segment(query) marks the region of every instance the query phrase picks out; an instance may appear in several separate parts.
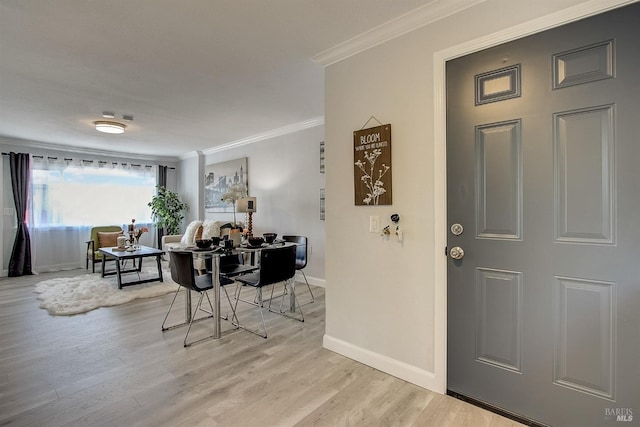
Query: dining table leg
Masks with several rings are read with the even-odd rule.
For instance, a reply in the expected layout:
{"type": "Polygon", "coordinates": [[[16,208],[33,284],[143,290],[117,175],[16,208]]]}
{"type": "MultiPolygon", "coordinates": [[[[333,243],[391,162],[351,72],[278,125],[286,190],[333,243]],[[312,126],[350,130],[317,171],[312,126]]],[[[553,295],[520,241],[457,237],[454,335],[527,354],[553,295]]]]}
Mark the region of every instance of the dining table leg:
{"type": "Polygon", "coordinates": [[[213,338],[217,339],[221,337],[221,330],[220,301],[220,274],[219,265],[220,255],[214,255],[212,261],[212,277],[214,296],[214,329],[213,338]]]}
{"type": "Polygon", "coordinates": [[[296,283],[295,278],[291,280],[290,285],[291,289],[290,296],[290,311],[295,313],[296,309],[296,300],[295,289],[296,283]]]}
{"type": "Polygon", "coordinates": [[[185,320],[186,324],[190,323],[191,321],[192,314],[191,297],[191,290],[187,288],[185,288],[186,293],[185,298],[185,320]]]}

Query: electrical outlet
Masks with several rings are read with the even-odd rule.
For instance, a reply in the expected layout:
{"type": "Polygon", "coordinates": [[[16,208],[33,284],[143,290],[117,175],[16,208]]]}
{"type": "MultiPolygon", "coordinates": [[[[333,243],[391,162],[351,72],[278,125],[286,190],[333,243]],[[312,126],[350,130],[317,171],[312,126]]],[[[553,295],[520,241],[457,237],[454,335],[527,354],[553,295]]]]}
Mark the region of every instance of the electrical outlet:
{"type": "Polygon", "coordinates": [[[369,232],[373,233],[377,233],[380,232],[380,226],[379,228],[380,220],[379,216],[370,216],[369,231],[369,232]]]}

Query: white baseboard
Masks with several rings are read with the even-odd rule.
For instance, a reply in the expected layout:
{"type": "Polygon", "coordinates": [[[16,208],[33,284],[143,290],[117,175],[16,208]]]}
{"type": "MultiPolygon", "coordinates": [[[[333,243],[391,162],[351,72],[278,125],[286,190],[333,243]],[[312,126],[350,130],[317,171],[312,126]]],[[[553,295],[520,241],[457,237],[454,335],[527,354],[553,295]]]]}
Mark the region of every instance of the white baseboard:
{"type": "Polygon", "coordinates": [[[408,364],[371,351],[356,346],[347,342],[325,334],[323,338],[323,347],[349,358],[386,373],[426,389],[442,394],[447,390],[442,390],[442,381],[437,381],[435,374],[408,364]]]}
{"type": "MultiPolygon", "coordinates": [[[[85,269],[85,266],[80,264],[71,262],[72,263],[67,263],[51,265],[39,266],[33,269],[39,273],[43,273],[63,271],[68,271],[72,270],[85,269]]],[[[101,270],[101,263],[96,263],[95,269],[98,274],[101,270]]],[[[86,271],[88,273],[92,273],[92,268],[90,264],[89,267],[86,271]]]]}

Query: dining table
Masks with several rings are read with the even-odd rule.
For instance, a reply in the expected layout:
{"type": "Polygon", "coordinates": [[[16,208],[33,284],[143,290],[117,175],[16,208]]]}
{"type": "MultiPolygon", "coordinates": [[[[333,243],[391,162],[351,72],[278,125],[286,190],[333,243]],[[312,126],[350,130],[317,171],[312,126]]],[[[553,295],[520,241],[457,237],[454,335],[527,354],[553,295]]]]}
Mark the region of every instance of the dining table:
{"type": "Polygon", "coordinates": [[[259,255],[260,251],[265,248],[283,246],[289,243],[281,239],[277,239],[270,243],[263,243],[259,245],[253,246],[247,243],[240,245],[233,250],[237,250],[236,251],[249,254],[250,258],[250,264],[255,266],[256,262],[256,255],[259,255]]]}
{"type": "MultiPolygon", "coordinates": [[[[210,263],[206,263],[208,271],[206,272],[212,274],[214,312],[219,314],[215,316],[214,325],[213,338],[218,340],[221,336],[220,305],[220,274],[226,275],[231,278],[240,274],[248,273],[259,269],[259,265],[256,264],[255,257],[261,251],[266,248],[296,244],[286,242],[282,240],[277,240],[270,244],[264,243],[258,246],[253,246],[246,244],[240,245],[232,249],[219,246],[213,246],[206,248],[199,248],[196,246],[188,246],[175,250],[190,251],[195,256],[212,259],[210,263]],[[220,267],[221,263],[221,257],[232,255],[236,255],[242,253],[250,254],[251,263],[242,269],[235,269],[231,272],[223,272],[220,267]]],[[[187,291],[185,299],[185,321],[187,325],[191,321],[192,311],[191,292],[187,291]]],[[[294,312],[296,304],[295,289],[295,279],[291,285],[292,289],[289,296],[290,311],[294,312]]]]}

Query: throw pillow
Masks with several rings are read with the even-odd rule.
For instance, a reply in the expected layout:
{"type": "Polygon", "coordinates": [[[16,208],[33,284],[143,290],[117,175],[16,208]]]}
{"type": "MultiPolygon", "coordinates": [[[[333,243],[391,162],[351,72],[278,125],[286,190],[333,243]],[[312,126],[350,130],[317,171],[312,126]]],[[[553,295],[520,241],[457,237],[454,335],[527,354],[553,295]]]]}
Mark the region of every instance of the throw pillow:
{"type": "Polygon", "coordinates": [[[203,230],[203,226],[201,224],[197,229],[194,237],[194,241],[202,239],[203,230]]]}
{"type": "Polygon", "coordinates": [[[220,230],[218,224],[218,222],[213,220],[208,220],[204,221],[203,226],[202,239],[210,239],[213,237],[220,237],[220,230]]]}
{"type": "Polygon", "coordinates": [[[117,247],[117,237],[123,235],[123,231],[118,232],[97,232],[98,240],[96,249],[106,247],[117,247]]]}
{"type": "Polygon", "coordinates": [[[181,243],[185,245],[195,245],[195,235],[198,229],[202,225],[202,221],[195,220],[190,223],[187,227],[184,234],[181,239],[181,243]]]}

